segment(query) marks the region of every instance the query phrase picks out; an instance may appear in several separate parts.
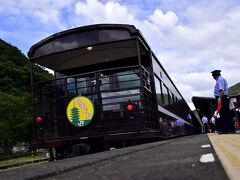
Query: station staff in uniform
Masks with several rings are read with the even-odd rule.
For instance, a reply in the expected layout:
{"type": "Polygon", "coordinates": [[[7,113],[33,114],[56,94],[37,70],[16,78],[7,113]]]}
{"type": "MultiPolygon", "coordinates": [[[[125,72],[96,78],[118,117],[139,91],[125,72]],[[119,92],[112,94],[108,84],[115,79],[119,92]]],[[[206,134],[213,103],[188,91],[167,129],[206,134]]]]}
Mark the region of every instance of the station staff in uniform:
{"type": "Polygon", "coordinates": [[[230,111],[229,106],[228,89],[228,85],[226,80],[220,75],[221,70],[215,70],[211,72],[213,77],[216,81],[216,84],[214,90],[214,95],[217,101],[217,103],[220,102],[222,103],[222,106],[219,113],[220,115],[219,121],[218,124],[218,128],[219,134],[226,133],[234,133],[235,131],[233,120],[233,118],[230,111]]]}

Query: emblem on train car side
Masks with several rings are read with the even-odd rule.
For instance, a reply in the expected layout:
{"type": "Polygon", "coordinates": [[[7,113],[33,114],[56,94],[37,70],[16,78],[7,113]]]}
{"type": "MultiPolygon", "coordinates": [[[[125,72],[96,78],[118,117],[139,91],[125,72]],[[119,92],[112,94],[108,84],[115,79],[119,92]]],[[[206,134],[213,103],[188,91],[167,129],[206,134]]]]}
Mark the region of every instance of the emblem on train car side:
{"type": "Polygon", "coordinates": [[[88,125],[91,121],[94,115],[94,106],[91,100],[86,97],[82,96],[77,96],[79,97],[76,97],[70,101],[67,107],[67,117],[70,123],[77,127],[82,127],[88,125]]]}

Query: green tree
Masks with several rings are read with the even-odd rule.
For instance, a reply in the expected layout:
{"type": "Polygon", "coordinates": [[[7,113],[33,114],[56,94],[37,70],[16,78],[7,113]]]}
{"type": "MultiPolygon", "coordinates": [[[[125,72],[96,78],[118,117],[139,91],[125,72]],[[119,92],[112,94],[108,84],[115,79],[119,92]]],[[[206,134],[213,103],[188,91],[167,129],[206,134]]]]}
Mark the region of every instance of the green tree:
{"type": "Polygon", "coordinates": [[[31,131],[29,131],[31,128],[31,117],[29,113],[30,111],[29,103],[27,102],[26,97],[19,97],[0,92],[0,112],[1,116],[0,127],[0,131],[1,143],[3,146],[5,154],[7,154],[11,153],[11,150],[14,145],[18,142],[29,142],[31,138],[30,137],[31,131]]]}
{"type": "MultiPolygon", "coordinates": [[[[0,115],[0,145],[3,146],[5,153],[10,153],[13,146],[18,142],[30,142],[32,137],[32,125],[33,121],[31,111],[31,84],[30,63],[27,57],[17,48],[5,42],[0,39],[0,115]]],[[[49,80],[53,78],[53,76],[41,67],[37,65],[33,65],[34,76],[36,81],[40,81],[49,80]]]]}
{"type": "Polygon", "coordinates": [[[240,93],[240,82],[230,87],[229,88],[229,93],[230,95],[240,93]]]}

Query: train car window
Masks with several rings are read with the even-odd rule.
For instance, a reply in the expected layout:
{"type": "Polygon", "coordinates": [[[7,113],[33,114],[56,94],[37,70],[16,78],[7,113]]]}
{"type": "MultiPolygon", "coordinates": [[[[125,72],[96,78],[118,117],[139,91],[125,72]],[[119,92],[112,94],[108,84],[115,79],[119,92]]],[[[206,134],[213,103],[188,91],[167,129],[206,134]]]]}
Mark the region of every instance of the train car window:
{"type": "Polygon", "coordinates": [[[181,98],[181,97],[177,90],[173,84],[170,80],[166,73],[164,71],[161,67],[157,62],[158,61],[153,55],[152,60],[154,73],[163,81],[165,85],[176,97],[181,98]]]}
{"type": "Polygon", "coordinates": [[[54,72],[54,75],[56,79],[59,78],[63,77],[65,75],[63,74],[58,72],[54,72]]]}
{"type": "Polygon", "coordinates": [[[79,77],[81,78],[77,78],[77,88],[79,96],[80,95],[88,93],[87,92],[87,83],[89,80],[89,78],[85,77],[87,78],[83,78],[79,77]]]}
{"type": "Polygon", "coordinates": [[[173,92],[176,93],[177,92],[175,88],[170,80],[164,71],[162,69],[162,79],[164,83],[166,86],[167,87],[173,92]]]}
{"type": "Polygon", "coordinates": [[[131,97],[136,94],[139,94],[140,93],[139,89],[134,89],[132,90],[126,90],[114,92],[105,92],[101,93],[101,95],[103,99],[107,99],[112,97],[116,98],[114,97],[126,97],[128,101],[129,99],[132,100],[131,97]]]}
{"type": "Polygon", "coordinates": [[[162,79],[167,88],[176,96],[179,98],[181,98],[181,97],[177,90],[166,74],[163,70],[162,72],[162,79]]]}
{"type": "Polygon", "coordinates": [[[120,108],[120,104],[113,104],[109,105],[105,105],[102,107],[103,111],[110,111],[119,110],[120,108]]]}
{"type": "Polygon", "coordinates": [[[171,81],[170,80],[164,71],[161,67],[157,62],[157,59],[153,56],[152,60],[153,64],[153,70],[158,77],[160,77],[160,78],[164,83],[167,88],[168,86],[169,91],[170,89],[171,91],[175,96],[180,97],[179,93],[178,92],[171,81]]]}
{"type": "Polygon", "coordinates": [[[132,88],[139,87],[140,85],[140,80],[139,76],[137,72],[132,70],[133,71],[128,71],[117,73],[118,85],[119,88],[132,88]]]}
{"type": "Polygon", "coordinates": [[[110,41],[121,40],[130,38],[130,36],[128,32],[123,30],[102,30],[100,31],[99,32],[99,38],[100,42],[106,42],[110,41]]]}
{"type": "Polygon", "coordinates": [[[153,70],[156,75],[161,78],[163,78],[161,76],[162,74],[161,69],[158,63],[157,62],[158,60],[154,58],[156,57],[152,56],[152,60],[153,70]]]}
{"type": "Polygon", "coordinates": [[[178,98],[176,96],[175,98],[175,102],[177,103],[178,102],[178,98]]]}
{"type": "Polygon", "coordinates": [[[62,96],[64,94],[65,86],[65,82],[63,78],[59,78],[61,76],[57,77],[60,79],[56,79],[55,81],[56,93],[57,93],[56,96],[62,96]]]}
{"type": "Polygon", "coordinates": [[[129,90],[113,92],[103,92],[101,93],[103,108],[104,111],[111,110],[118,110],[120,109],[120,105],[122,102],[126,102],[130,100],[134,102],[135,101],[139,101],[140,99],[140,91],[137,89],[132,89],[134,90],[129,90]]]}
{"type": "Polygon", "coordinates": [[[54,53],[78,48],[95,44],[114,41],[126,39],[129,39],[131,36],[128,31],[124,30],[119,30],[113,29],[115,30],[95,30],[83,32],[80,32],[72,34],[66,35],[63,37],[58,38],[50,42],[43,45],[37,49],[35,51],[33,57],[39,57],[50,54],[54,53]]]}
{"type": "Polygon", "coordinates": [[[117,81],[117,76],[115,73],[112,77],[111,75],[110,82],[110,88],[113,89],[117,89],[118,87],[118,81],[117,83],[118,79],[117,81]]]}
{"type": "Polygon", "coordinates": [[[101,78],[100,79],[101,84],[100,87],[101,92],[102,91],[106,90],[110,90],[110,77],[103,77],[101,78]]]}
{"type": "Polygon", "coordinates": [[[162,93],[164,105],[167,105],[180,102],[183,100],[182,97],[171,80],[168,76],[166,72],[164,70],[160,63],[158,63],[158,61],[156,57],[154,56],[152,56],[152,61],[154,74],[158,77],[159,77],[160,81],[162,81],[163,84],[164,82],[164,86],[162,86],[162,93]]]}
{"type": "Polygon", "coordinates": [[[162,91],[163,101],[164,105],[172,104],[174,102],[172,94],[179,98],[181,97],[176,89],[164,71],[161,67],[157,62],[157,60],[153,55],[153,69],[156,75],[163,81],[164,85],[163,87],[162,85],[162,91]],[[168,91],[169,89],[169,93],[168,91]]]}
{"type": "Polygon", "coordinates": [[[172,104],[173,104],[174,100],[172,92],[169,91],[169,103],[172,104]]]}
{"type": "Polygon", "coordinates": [[[75,78],[67,78],[67,93],[70,94],[75,94],[76,93],[76,89],[75,78]]]}
{"type": "Polygon", "coordinates": [[[172,103],[175,103],[175,97],[173,93],[171,93],[172,97],[172,103]]]}
{"type": "Polygon", "coordinates": [[[158,105],[163,105],[163,100],[162,95],[160,82],[158,78],[154,77],[155,82],[155,86],[157,101],[158,105]]]}
{"type": "Polygon", "coordinates": [[[128,93],[132,95],[130,96],[132,97],[126,96],[128,97],[121,97],[117,98],[119,97],[113,98],[107,98],[107,97],[102,100],[102,104],[105,105],[112,103],[115,103],[128,102],[129,100],[134,101],[138,101],[140,100],[140,96],[139,94],[131,94],[131,92],[128,91],[127,93],[128,93]]]}
{"type": "Polygon", "coordinates": [[[162,89],[163,98],[164,102],[164,105],[168,105],[169,103],[169,95],[167,87],[163,84],[162,89]]]}

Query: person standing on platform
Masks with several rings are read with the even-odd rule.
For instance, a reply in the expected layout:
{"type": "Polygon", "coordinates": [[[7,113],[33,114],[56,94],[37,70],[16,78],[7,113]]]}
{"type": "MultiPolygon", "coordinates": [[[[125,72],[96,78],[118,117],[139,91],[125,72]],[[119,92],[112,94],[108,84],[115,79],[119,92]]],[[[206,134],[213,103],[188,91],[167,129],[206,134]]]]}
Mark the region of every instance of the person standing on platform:
{"type": "Polygon", "coordinates": [[[187,121],[189,124],[190,125],[186,124],[185,125],[185,131],[188,133],[186,134],[191,134],[192,132],[192,126],[193,128],[192,119],[191,110],[189,109],[187,116],[187,121]]]}
{"type": "Polygon", "coordinates": [[[214,90],[214,95],[217,101],[217,103],[222,103],[222,105],[219,114],[220,116],[218,124],[218,130],[219,134],[226,133],[235,133],[234,123],[233,122],[233,118],[230,111],[229,106],[228,87],[227,81],[220,75],[221,70],[215,70],[211,72],[213,77],[216,81],[216,84],[214,90]]]}
{"type": "Polygon", "coordinates": [[[187,120],[189,123],[191,127],[192,125],[192,121],[191,110],[189,108],[189,113],[187,115],[187,120]]]}
{"type": "Polygon", "coordinates": [[[202,133],[207,133],[209,128],[208,127],[208,119],[203,113],[202,121],[203,125],[202,129],[202,133]]]}

